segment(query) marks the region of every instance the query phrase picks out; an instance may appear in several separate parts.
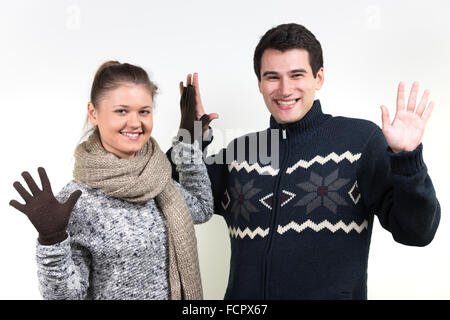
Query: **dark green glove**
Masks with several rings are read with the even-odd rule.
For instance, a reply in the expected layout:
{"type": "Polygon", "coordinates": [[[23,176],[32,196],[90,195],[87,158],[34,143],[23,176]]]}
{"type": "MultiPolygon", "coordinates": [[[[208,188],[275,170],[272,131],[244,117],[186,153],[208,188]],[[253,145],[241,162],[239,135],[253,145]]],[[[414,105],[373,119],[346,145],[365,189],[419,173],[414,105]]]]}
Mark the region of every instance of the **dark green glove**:
{"type": "Polygon", "coordinates": [[[40,190],[31,176],[28,172],[23,172],[22,175],[32,193],[32,196],[17,180],[13,185],[14,187],[25,201],[25,205],[21,204],[15,200],[11,200],[9,204],[26,215],[39,233],[38,242],[43,245],[52,245],[61,242],[67,238],[66,227],[67,227],[71,212],[82,192],[78,189],[72,193],[66,202],[62,204],[54,197],[49,180],[44,168],[39,167],[38,170],[42,186],[42,190],[40,190]]]}
{"type": "MultiPolygon", "coordinates": [[[[179,140],[188,143],[192,143],[196,140],[201,140],[203,132],[207,130],[209,125],[211,121],[208,114],[203,114],[199,120],[197,120],[196,105],[196,97],[195,88],[191,85],[186,86],[188,87],[183,87],[183,92],[180,101],[181,116],[180,125],[180,129],[184,129],[188,131],[190,135],[191,140],[187,141],[179,140]],[[202,130],[195,137],[194,126],[194,122],[196,121],[201,121],[202,130]]],[[[180,134],[178,135],[181,137],[184,135],[180,134]]]]}

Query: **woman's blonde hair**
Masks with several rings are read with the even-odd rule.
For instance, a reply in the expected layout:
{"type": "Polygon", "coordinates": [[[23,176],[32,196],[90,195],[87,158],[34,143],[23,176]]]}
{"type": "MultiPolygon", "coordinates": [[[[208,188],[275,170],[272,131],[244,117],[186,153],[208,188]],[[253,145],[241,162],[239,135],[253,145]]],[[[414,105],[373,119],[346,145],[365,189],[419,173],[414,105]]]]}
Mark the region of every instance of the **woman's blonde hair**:
{"type": "MultiPolygon", "coordinates": [[[[111,60],[103,63],[98,69],[95,75],[90,94],[90,100],[96,109],[97,108],[101,100],[107,92],[113,90],[126,83],[131,83],[137,85],[143,85],[149,92],[153,99],[157,93],[158,87],[150,80],[146,71],[141,67],[125,63],[121,63],[117,61],[111,60]]],[[[89,118],[87,115],[85,122],[82,136],[80,141],[94,130],[89,122],[89,118]]]]}

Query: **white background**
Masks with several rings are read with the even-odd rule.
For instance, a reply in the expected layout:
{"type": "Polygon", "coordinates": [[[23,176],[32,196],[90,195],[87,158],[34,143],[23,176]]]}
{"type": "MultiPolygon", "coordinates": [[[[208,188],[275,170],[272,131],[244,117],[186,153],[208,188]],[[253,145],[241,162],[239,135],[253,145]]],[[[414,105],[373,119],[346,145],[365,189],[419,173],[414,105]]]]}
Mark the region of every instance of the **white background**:
{"type": "MultiPolygon", "coordinates": [[[[450,182],[448,129],[450,116],[449,76],[450,72],[450,2],[446,0],[412,1],[298,1],[191,1],[75,1],[22,1],[3,2],[0,8],[0,93],[1,123],[3,131],[0,182],[0,299],[40,299],[36,274],[35,251],[36,232],[25,216],[8,205],[11,199],[21,199],[11,184],[16,180],[22,181],[20,173],[27,169],[38,180],[36,168],[41,165],[46,168],[55,191],[59,191],[71,178],[73,163],[72,154],[81,136],[93,76],[99,65],[110,58],[143,66],[161,89],[157,98],[153,135],[165,151],[179,124],[179,99],[178,82],[189,72],[199,71],[202,96],[207,112],[218,112],[221,118],[212,123],[218,134],[212,146],[217,150],[237,135],[268,127],[269,114],[258,91],[252,61],[254,48],[266,30],[281,23],[294,22],[304,25],[314,33],[321,43],[324,51],[325,83],[317,95],[326,113],[366,119],[381,124],[380,104],[386,104],[394,115],[397,83],[405,80],[408,92],[413,80],[419,80],[422,90],[429,88],[436,105],[424,138],[424,156],[442,208],[441,222],[434,241],[423,249],[396,244],[388,232],[381,228],[377,219],[373,232],[368,271],[368,299],[450,299],[450,225],[448,215],[450,182]]],[[[196,227],[205,299],[222,299],[227,285],[230,249],[227,229],[223,218],[216,216],[209,222],[196,227]]]]}

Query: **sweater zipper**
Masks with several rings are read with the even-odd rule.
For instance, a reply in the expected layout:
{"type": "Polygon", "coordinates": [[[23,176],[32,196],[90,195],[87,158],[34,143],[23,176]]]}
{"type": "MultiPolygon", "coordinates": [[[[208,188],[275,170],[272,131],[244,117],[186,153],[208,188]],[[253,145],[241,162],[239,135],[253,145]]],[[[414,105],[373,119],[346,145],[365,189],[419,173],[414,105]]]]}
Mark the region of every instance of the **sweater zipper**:
{"type": "Polygon", "coordinates": [[[273,195],[273,202],[272,217],[271,224],[269,228],[269,238],[266,247],[263,262],[264,260],[263,269],[263,299],[268,299],[269,290],[269,281],[268,270],[270,266],[270,258],[272,247],[273,236],[277,232],[276,227],[278,223],[278,217],[281,206],[281,202],[277,200],[279,197],[282,179],[289,156],[289,142],[287,139],[286,127],[285,129],[282,125],[282,140],[281,144],[285,149],[284,154],[285,156],[281,165],[280,163],[279,174],[275,182],[275,189],[273,195]]]}

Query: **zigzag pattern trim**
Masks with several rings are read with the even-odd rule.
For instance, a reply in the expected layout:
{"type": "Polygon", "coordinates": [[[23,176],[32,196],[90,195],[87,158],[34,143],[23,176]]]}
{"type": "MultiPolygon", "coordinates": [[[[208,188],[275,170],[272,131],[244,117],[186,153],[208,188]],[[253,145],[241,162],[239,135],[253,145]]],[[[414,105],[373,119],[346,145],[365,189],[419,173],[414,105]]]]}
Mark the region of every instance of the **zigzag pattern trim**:
{"type": "Polygon", "coordinates": [[[283,234],[289,230],[293,230],[299,233],[303,231],[307,228],[309,228],[317,232],[318,232],[326,228],[334,233],[341,229],[347,233],[347,234],[353,230],[359,233],[368,228],[368,222],[369,221],[365,220],[359,225],[356,223],[354,221],[347,225],[341,220],[335,224],[330,223],[328,220],[325,220],[318,224],[317,224],[309,219],[300,225],[293,221],[283,227],[283,226],[279,225],[277,231],[279,234],[283,234]]]}
{"type": "Polygon", "coordinates": [[[258,227],[253,231],[251,231],[248,227],[243,230],[245,231],[243,231],[238,227],[237,229],[233,227],[229,227],[229,232],[232,237],[237,238],[238,236],[242,239],[247,236],[252,239],[258,235],[262,238],[266,237],[268,235],[269,229],[269,228],[264,229],[264,230],[259,227],[258,227]]]}
{"type": "Polygon", "coordinates": [[[254,170],[258,172],[261,176],[262,175],[267,173],[273,176],[277,175],[279,171],[279,169],[275,169],[268,165],[263,167],[262,167],[257,163],[255,163],[251,165],[249,165],[247,161],[242,161],[244,162],[239,163],[235,160],[230,164],[229,163],[228,168],[230,172],[231,172],[233,168],[237,170],[238,172],[243,168],[249,173],[254,170]]]}
{"type": "Polygon", "coordinates": [[[304,160],[300,160],[294,165],[288,168],[286,172],[287,174],[291,174],[294,171],[299,167],[301,167],[305,169],[307,169],[316,162],[322,165],[323,165],[331,160],[332,160],[336,163],[338,163],[344,159],[346,159],[351,163],[352,163],[360,159],[361,155],[361,153],[355,154],[353,154],[349,151],[347,151],[338,156],[334,151],[325,157],[319,156],[320,155],[315,156],[312,160],[308,161],[304,160]]]}

